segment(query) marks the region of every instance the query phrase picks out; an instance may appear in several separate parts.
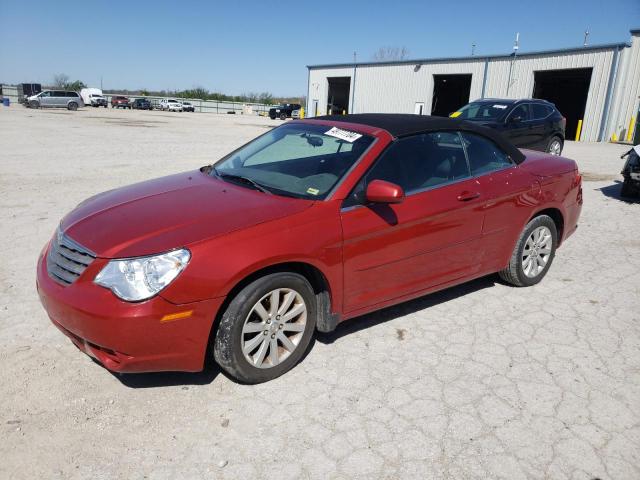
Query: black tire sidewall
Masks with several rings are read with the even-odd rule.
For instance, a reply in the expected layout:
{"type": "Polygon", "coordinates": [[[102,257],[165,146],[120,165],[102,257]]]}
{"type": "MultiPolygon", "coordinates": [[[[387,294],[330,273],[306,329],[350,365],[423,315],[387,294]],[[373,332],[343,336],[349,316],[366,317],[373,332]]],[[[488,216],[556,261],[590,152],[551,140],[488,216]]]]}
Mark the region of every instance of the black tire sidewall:
{"type": "Polygon", "coordinates": [[[316,323],[317,313],[316,299],[314,291],[308,281],[301,275],[287,272],[267,275],[256,280],[240,291],[233,299],[224,313],[220,321],[214,343],[214,356],[216,361],[222,368],[239,381],[251,384],[260,383],[271,380],[285,373],[295,366],[305,354],[311,342],[316,323]],[[296,290],[303,298],[307,307],[307,320],[306,327],[299,345],[292,354],[277,366],[264,369],[256,368],[247,361],[241,349],[241,340],[244,321],[253,306],[266,294],[277,288],[290,288],[296,290]]]}

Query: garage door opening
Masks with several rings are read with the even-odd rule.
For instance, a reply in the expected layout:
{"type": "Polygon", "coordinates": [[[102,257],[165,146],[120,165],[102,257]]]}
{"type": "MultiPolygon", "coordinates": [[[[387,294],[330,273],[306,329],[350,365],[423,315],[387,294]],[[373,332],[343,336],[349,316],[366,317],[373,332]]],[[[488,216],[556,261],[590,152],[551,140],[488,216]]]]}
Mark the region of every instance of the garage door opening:
{"type": "Polygon", "coordinates": [[[326,80],[328,80],[327,113],[330,114],[345,114],[349,112],[350,85],[351,77],[331,77],[326,80]]]}
{"type": "Polygon", "coordinates": [[[592,68],[584,68],[580,69],[574,69],[539,71],[534,72],[534,86],[533,97],[547,100],[555,104],[559,111],[566,119],[566,138],[573,140],[575,137],[579,120],[584,118],[586,104],[592,72],[592,68]]]}
{"type": "Polygon", "coordinates": [[[469,102],[472,74],[456,74],[454,75],[434,75],[434,88],[431,115],[445,117],[454,112],[469,102]]]}

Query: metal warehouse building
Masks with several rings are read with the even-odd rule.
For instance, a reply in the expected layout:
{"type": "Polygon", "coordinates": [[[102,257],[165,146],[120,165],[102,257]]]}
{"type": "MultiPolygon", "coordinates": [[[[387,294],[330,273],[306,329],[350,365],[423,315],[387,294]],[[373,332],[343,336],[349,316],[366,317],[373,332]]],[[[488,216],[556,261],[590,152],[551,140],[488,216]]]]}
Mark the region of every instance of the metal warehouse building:
{"type": "Polygon", "coordinates": [[[483,98],[543,98],[553,102],[567,119],[566,138],[575,139],[579,119],[583,120],[580,141],[629,140],[638,114],[640,94],[640,29],[633,29],[630,43],[587,46],[578,48],[503,55],[407,60],[387,62],[317,65],[309,66],[307,109],[309,117],[330,113],[362,113],[366,112],[411,113],[446,116],[471,100],[483,98]]]}

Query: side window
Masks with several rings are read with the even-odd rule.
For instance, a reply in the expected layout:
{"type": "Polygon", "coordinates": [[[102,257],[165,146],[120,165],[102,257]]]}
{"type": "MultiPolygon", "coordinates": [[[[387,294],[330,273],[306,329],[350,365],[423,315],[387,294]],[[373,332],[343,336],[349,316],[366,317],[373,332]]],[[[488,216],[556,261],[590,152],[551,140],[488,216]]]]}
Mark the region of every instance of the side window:
{"type": "Polygon", "coordinates": [[[529,120],[529,104],[521,104],[514,109],[509,116],[509,120],[512,120],[518,117],[520,117],[521,121],[525,121],[529,120]]]}
{"type": "Polygon", "coordinates": [[[551,107],[541,104],[533,104],[532,107],[532,118],[535,120],[543,119],[550,115],[551,113],[551,107]]]}
{"type": "Polygon", "coordinates": [[[510,158],[497,146],[490,140],[480,135],[466,132],[462,133],[471,169],[471,173],[475,176],[504,168],[512,165],[510,158]]]}
{"type": "Polygon", "coordinates": [[[49,97],[51,96],[51,92],[49,91],[44,91],[46,92],[42,92],[39,96],[41,97],[39,98],[49,97]]]}
{"type": "Polygon", "coordinates": [[[352,193],[345,201],[344,207],[362,203],[367,183],[374,180],[384,180],[401,186],[407,195],[465,178],[470,178],[470,173],[459,133],[455,132],[436,132],[425,134],[416,135],[398,140],[386,149],[374,165],[358,184],[352,193]]]}

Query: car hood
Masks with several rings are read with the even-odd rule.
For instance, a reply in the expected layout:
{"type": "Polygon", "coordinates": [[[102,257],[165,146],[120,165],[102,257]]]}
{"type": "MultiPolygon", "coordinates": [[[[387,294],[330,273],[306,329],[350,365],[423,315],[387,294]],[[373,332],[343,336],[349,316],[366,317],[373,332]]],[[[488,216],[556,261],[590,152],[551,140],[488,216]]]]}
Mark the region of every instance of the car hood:
{"type": "Polygon", "coordinates": [[[166,251],[300,212],[311,206],[313,201],[267,194],[220,180],[196,170],[144,182],[102,193],[88,199],[81,203],[62,220],[61,230],[74,240],[100,257],[115,258],[142,256],[166,251]]]}

